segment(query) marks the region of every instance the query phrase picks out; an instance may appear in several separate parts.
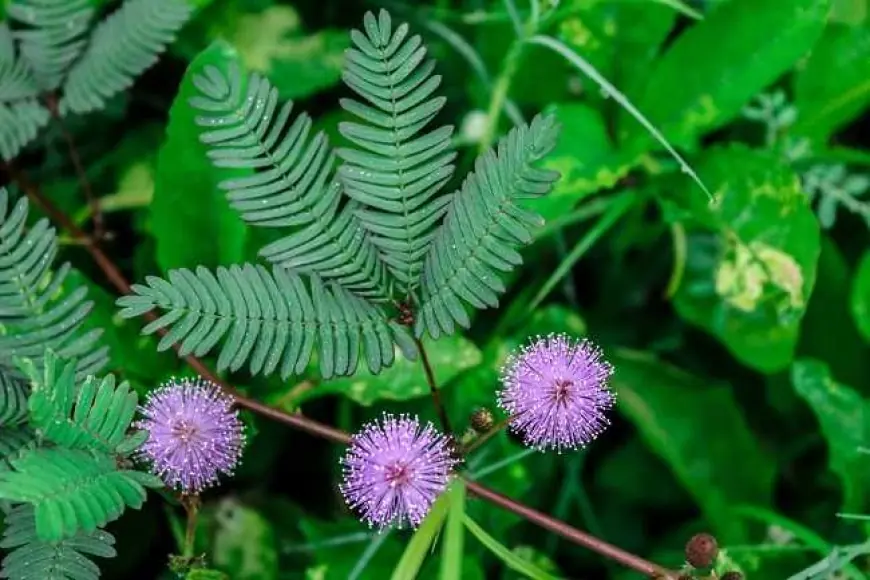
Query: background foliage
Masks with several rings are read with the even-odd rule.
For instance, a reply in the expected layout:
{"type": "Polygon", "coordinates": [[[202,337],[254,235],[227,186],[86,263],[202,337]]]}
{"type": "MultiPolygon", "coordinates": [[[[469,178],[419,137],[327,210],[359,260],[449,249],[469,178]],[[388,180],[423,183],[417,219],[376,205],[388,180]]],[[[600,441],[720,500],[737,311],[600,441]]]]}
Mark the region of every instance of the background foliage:
{"type": "MultiPolygon", "coordinates": [[[[337,124],[350,118],[336,103],[349,92],[339,84],[343,52],[364,11],[384,6],[424,35],[437,59],[447,104],[439,119],[457,126],[459,176],[494,138],[488,121],[499,118],[498,135],[516,118],[552,110],[564,128],[547,166],[564,174],[552,195],[530,203],[547,218],[497,310],[475,317],[470,331],[431,343],[429,352],[454,424],[462,424],[479,405],[491,405],[501,363],[509,351],[533,334],[562,331],[596,338],[616,367],[617,412],[611,430],[587,451],[559,456],[529,453],[503,433],[469,459],[472,473],[491,486],[662,565],[679,567],[686,538],[708,529],[727,547],[726,556],[752,578],[787,578],[843,546],[867,543],[868,526],[837,514],[870,512],[870,460],[860,449],[870,446],[870,212],[866,107],[870,102],[870,17],[866,0],[561,0],[543,29],[617,87],[682,154],[717,201],[712,205],[688,173],[619,103],[562,56],[538,44],[519,44],[504,2],[491,0],[384,1],[378,5],[340,0],[197,0],[195,15],[161,59],[103,111],[67,120],[113,237],[103,245],[133,281],[174,269],[255,261],[270,232],[245,226],[216,185],[228,175],[208,162],[185,97],[194,90],[184,70],[217,38],[227,42],[204,56],[266,74],[283,99],[294,99],[336,143],[344,143],[337,124]]],[[[216,568],[239,580],[389,578],[408,541],[407,531],[375,536],[344,509],[336,490],[338,448],[257,418],[248,417],[253,432],[241,472],[226,486],[207,496],[197,540],[216,568]]],[[[227,375],[249,395],[350,430],[387,408],[434,418],[421,368],[401,358],[388,371],[320,382],[315,364],[301,379],[254,378],[242,371],[227,375]]],[[[110,289],[83,249],[61,234],[59,254],[74,265],[58,290],[65,297],[86,286],[94,307],[85,325],[102,328],[111,356],[106,367],[141,396],[167,377],[188,372],[172,353],[158,353],[157,340],[140,336],[140,321],[120,319],[110,289]]],[[[177,551],[184,525],[167,505],[154,501],[108,525],[116,544],[96,535],[89,539],[93,553],[122,556],[99,561],[105,578],[169,578],[158,555],[177,551]]],[[[600,558],[542,533],[496,508],[471,500],[469,514],[516,556],[556,575],[574,578],[633,578],[600,558]]],[[[16,161],[56,204],[85,226],[90,217],[58,127],[50,124],[16,161]]],[[[469,536],[464,545],[463,578],[518,578],[469,536]]],[[[862,578],[870,569],[866,546],[841,566],[847,578],[862,578]]],[[[425,562],[421,577],[437,577],[438,559],[425,562]]],[[[93,0],[100,12],[113,3],[93,0]]]]}

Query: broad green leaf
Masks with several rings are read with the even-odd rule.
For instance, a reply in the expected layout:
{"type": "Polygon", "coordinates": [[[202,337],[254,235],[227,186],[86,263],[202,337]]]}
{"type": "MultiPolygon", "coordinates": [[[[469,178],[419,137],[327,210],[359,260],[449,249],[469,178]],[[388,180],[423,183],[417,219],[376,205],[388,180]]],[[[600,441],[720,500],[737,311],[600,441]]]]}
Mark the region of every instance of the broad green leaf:
{"type": "Polygon", "coordinates": [[[870,22],[866,21],[858,26],[835,23],[829,23],[805,67],[795,77],[795,104],[798,110],[798,117],[793,129],[795,133],[824,141],[835,131],[847,124],[863,112],[870,103],[870,22]]]}
{"type": "MultiPolygon", "coordinates": [[[[704,19],[679,36],[647,76],[646,91],[638,107],[662,133],[676,145],[689,145],[699,135],[721,126],[739,114],[742,107],[755,95],[773,82],[809,50],[822,32],[829,4],[828,0],[730,0],[713,9],[704,19]]],[[[640,127],[626,124],[625,128],[638,140],[645,142],[648,138],[640,127]]]]}
{"type": "MultiPolygon", "coordinates": [[[[700,174],[716,193],[716,204],[710,208],[702,201],[690,202],[686,220],[688,243],[684,277],[674,297],[674,305],[682,317],[717,337],[743,363],[763,372],[771,373],[784,369],[791,361],[799,334],[800,324],[814,285],[820,246],[819,226],[796,175],[767,153],[733,146],[709,151],[699,166],[700,174]]],[[[698,200],[687,192],[688,199],[698,200]]]]}
{"type": "Polygon", "coordinates": [[[870,343],[870,251],[866,251],[861,259],[857,268],[851,290],[851,310],[857,327],[864,339],[870,343]]]}
{"type": "Polygon", "coordinates": [[[690,375],[678,368],[659,361],[648,354],[620,349],[609,356],[617,370],[612,381],[618,396],[618,408],[637,428],[649,447],[663,459],[694,498],[719,541],[738,542],[746,540],[744,526],[731,514],[731,507],[735,502],[765,505],[769,503],[775,469],[772,460],[763,453],[733,397],[730,387],[690,375]]]}
{"type": "Polygon", "coordinates": [[[829,467],[841,478],[844,489],[843,510],[863,509],[867,496],[867,490],[870,485],[870,461],[867,455],[859,452],[859,448],[870,446],[870,403],[852,388],[839,384],[831,377],[827,365],[818,361],[803,359],[794,362],[791,374],[794,387],[798,395],[804,399],[817,417],[828,446],[829,467]]]}
{"type": "MultiPolygon", "coordinates": [[[[367,369],[361,369],[351,377],[341,377],[300,393],[293,399],[292,404],[297,406],[305,401],[329,394],[341,394],[362,405],[368,406],[383,400],[403,401],[430,395],[429,387],[420,361],[409,361],[397,350],[394,364],[377,375],[373,374],[367,369]]],[[[454,335],[437,341],[424,340],[424,344],[438,384],[442,388],[463,371],[479,364],[482,359],[481,353],[474,343],[460,335],[454,335]]]]}
{"type": "Polygon", "coordinates": [[[220,181],[250,174],[250,169],[216,169],[206,155],[206,148],[199,140],[200,130],[194,121],[197,112],[189,105],[189,99],[198,93],[192,78],[208,65],[224,69],[238,57],[227,43],[218,42],[213,44],[193,61],[187,71],[171,109],[166,140],[158,156],[154,195],[150,210],[152,231],[156,242],[156,259],[163,272],[175,268],[203,266],[210,267],[243,261],[246,234],[245,226],[239,215],[231,209],[218,185],[220,181]]]}
{"type": "Polygon", "coordinates": [[[832,0],[831,11],[829,15],[829,21],[835,23],[840,23],[858,26],[866,22],[868,15],[868,0],[832,0]]]}
{"type": "Polygon", "coordinates": [[[447,491],[450,504],[446,522],[444,529],[440,568],[440,580],[453,580],[462,577],[464,546],[464,531],[463,520],[465,513],[466,489],[464,482],[460,480],[455,480],[447,491]]]}
{"type": "Polygon", "coordinates": [[[867,259],[866,274],[861,274],[861,266],[855,273],[834,241],[823,234],[815,286],[805,315],[801,325],[801,334],[798,349],[802,356],[825,361],[834,376],[844,383],[858,386],[870,384],[870,359],[866,355],[867,343],[870,339],[870,310],[862,314],[860,303],[862,279],[867,280],[864,292],[870,309],[870,259],[867,259]],[[831,336],[836,336],[838,340],[831,340],[831,336]],[[865,332],[861,329],[863,323],[865,332]]]}
{"type": "Polygon", "coordinates": [[[213,0],[213,4],[203,14],[202,18],[182,34],[177,51],[186,55],[195,54],[209,39],[222,38],[230,42],[235,48],[241,61],[248,70],[259,72],[267,76],[278,90],[282,99],[301,99],[336,85],[340,81],[344,50],[349,47],[349,34],[344,30],[324,29],[312,34],[305,34],[298,12],[290,5],[274,5],[263,8],[248,6],[235,0],[213,0]]]}
{"type": "Polygon", "coordinates": [[[490,552],[501,560],[506,566],[523,574],[527,577],[533,580],[558,580],[558,577],[552,575],[539,568],[529,561],[520,557],[516,552],[512,551],[489,534],[476,522],[466,514],[463,519],[466,527],[490,552]]]}
{"type": "Polygon", "coordinates": [[[604,120],[600,112],[582,103],[559,105],[555,112],[562,127],[560,138],[555,148],[547,157],[542,165],[548,169],[559,171],[561,176],[553,191],[546,196],[524,202],[524,206],[531,208],[549,221],[563,215],[575,206],[578,201],[599,190],[611,188],[633,168],[639,160],[638,156],[629,156],[616,150],[608,137],[604,120]]]}
{"type": "Polygon", "coordinates": [[[278,560],[278,549],[272,525],[264,516],[254,509],[232,498],[227,498],[220,503],[214,517],[216,528],[210,548],[214,565],[225,572],[234,580],[275,580],[279,579],[278,560]]]}
{"type": "Polygon", "coordinates": [[[404,580],[416,578],[426,556],[430,552],[437,535],[440,533],[451,504],[451,494],[449,489],[442,493],[432,505],[429,512],[411,538],[402,556],[392,574],[392,580],[404,580]]]}
{"type": "Polygon", "coordinates": [[[866,21],[870,12],[870,6],[868,6],[868,0],[832,0],[832,5],[829,20],[832,22],[843,23],[853,25],[860,25],[866,21]]]}
{"type": "Polygon", "coordinates": [[[633,506],[660,509],[677,509],[688,501],[686,494],[675,481],[674,476],[668,469],[644,443],[639,437],[635,436],[626,443],[608,452],[592,474],[595,488],[601,490],[620,489],[620,501],[633,506]],[[638,473],[644,473],[643,479],[634,476],[638,473]]]}
{"type": "Polygon", "coordinates": [[[275,5],[257,14],[247,15],[236,21],[231,40],[238,49],[244,63],[250,70],[262,72],[271,78],[283,99],[294,99],[306,97],[337,84],[341,77],[344,50],[349,47],[349,37],[346,32],[326,29],[312,35],[302,35],[299,16],[292,7],[275,5]]]}
{"type": "MultiPolygon", "coordinates": [[[[627,96],[635,102],[640,96],[639,89],[643,88],[650,68],[677,19],[677,14],[671,7],[646,1],[640,2],[613,2],[609,0],[592,1],[586,10],[578,10],[577,14],[559,22],[558,37],[586,59],[605,77],[611,80],[627,96]]],[[[617,112],[617,126],[621,128],[625,125],[638,123],[623,110],[617,111],[617,105],[591,81],[577,78],[584,98],[594,103],[596,109],[611,113],[617,112]]]]}

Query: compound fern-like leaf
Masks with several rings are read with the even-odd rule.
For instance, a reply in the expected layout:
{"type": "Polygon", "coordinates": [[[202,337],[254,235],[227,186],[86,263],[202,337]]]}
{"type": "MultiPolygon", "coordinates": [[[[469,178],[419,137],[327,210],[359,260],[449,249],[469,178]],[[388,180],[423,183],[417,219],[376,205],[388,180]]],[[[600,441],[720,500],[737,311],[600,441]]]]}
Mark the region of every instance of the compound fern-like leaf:
{"type": "Polygon", "coordinates": [[[79,532],[70,538],[55,542],[44,541],[37,536],[34,508],[27,504],[20,504],[7,511],[4,519],[5,527],[0,544],[0,548],[8,552],[2,562],[0,577],[15,580],[97,580],[100,576],[99,567],[85,556],[94,556],[102,558],[111,558],[117,555],[114,547],[115,539],[111,534],[103,530],[97,530],[90,532],[79,532]]]}
{"type": "Polygon", "coordinates": [[[454,332],[455,323],[467,327],[470,321],[463,302],[479,309],[498,306],[498,295],[506,290],[498,274],[521,264],[522,259],[516,249],[532,240],[531,229],[544,223],[540,216],[520,207],[517,202],[524,198],[539,196],[548,193],[559,176],[558,172],[535,168],[533,164],[549,152],[555,145],[559,130],[554,116],[537,116],[529,125],[516,127],[497,144],[497,151],[490,150],[476,161],[474,172],[468,175],[460,190],[454,194],[446,218],[438,230],[426,258],[423,276],[422,295],[415,331],[419,337],[427,330],[434,338],[454,332]]]}
{"type": "Polygon", "coordinates": [[[38,430],[42,437],[61,446],[72,449],[89,449],[111,454],[118,452],[118,448],[124,443],[126,434],[137,408],[137,396],[125,381],[116,387],[112,374],[100,379],[90,375],[78,386],[76,382],[75,362],[61,362],[52,351],[47,351],[41,370],[28,358],[23,364],[30,378],[32,392],[29,400],[30,426],[38,430]]]}
{"type": "Polygon", "coordinates": [[[150,334],[162,328],[170,328],[158,345],[158,350],[168,349],[173,343],[180,342],[180,354],[206,355],[223,338],[217,365],[219,370],[238,370],[247,360],[252,373],[270,374],[279,367],[282,378],[301,373],[306,368],[316,347],[319,354],[320,370],[324,377],[352,374],[356,370],[361,349],[371,372],[376,373],[394,361],[394,339],[412,359],[415,352],[413,340],[404,327],[389,321],[378,307],[335,284],[326,285],[316,276],[311,276],[308,283],[297,273],[277,267],[270,272],[261,266],[245,265],[218,268],[215,274],[202,266],[194,272],[184,269],[170,271],[167,280],[151,276],[146,279],[147,285],[133,285],[133,294],[118,299],[121,317],[130,318],[157,309],[165,312],[158,319],[148,324],[142,331],[150,334]]]}
{"type": "Polygon", "coordinates": [[[245,221],[258,226],[295,228],[293,233],[262,248],[259,254],[272,263],[302,273],[316,274],[325,280],[334,282],[361,296],[383,298],[386,294],[386,269],[355,213],[358,205],[353,203],[341,207],[341,186],[334,178],[334,157],[323,131],[311,136],[312,120],[305,112],[292,116],[293,104],[290,100],[279,106],[277,90],[262,76],[252,73],[246,80],[234,62],[226,74],[213,66],[207,66],[193,81],[201,95],[192,98],[189,104],[201,113],[195,121],[202,128],[201,141],[209,148],[208,156],[216,167],[250,168],[257,171],[251,176],[226,180],[220,184],[233,208],[239,211],[245,221]]]}
{"type": "Polygon", "coordinates": [[[30,69],[21,58],[16,58],[16,52],[12,33],[7,24],[3,21],[0,25],[0,157],[7,161],[15,157],[24,146],[35,138],[38,131],[47,124],[50,116],[48,111],[38,100],[40,89],[30,69]]]}
{"type": "Polygon", "coordinates": [[[79,531],[92,532],[119,517],[128,506],[138,510],[146,498],[145,486],[162,487],[159,479],[141,472],[117,469],[114,457],[89,451],[59,448],[41,447],[27,450],[9,460],[12,470],[0,472],[0,499],[31,504],[35,511],[36,533],[41,540],[52,542],[75,536],[79,531]]]}
{"type": "Polygon", "coordinates": [[[29,228],[25,228],[28,211],[27,201],[23,197],[10,209],[10,199],[5,189],[0,188],[0,322],[6,331],[0,338],[0,368],[10,376],[22,376],[13,359],[19,357],[41,360],[47,347],[54,350],[60,357],[78,359],[77,376],[97,373],[108,361],[108,349],[97,344],[101,330],[81,332],[79,326],[93,306],[86,299],[87,288],[82,287],[70,292],[62,292],[62,287],[70,268],[68,262],[52,274],[50,267],[57,252],[57,241],[54,230],[45,218],[39,220],[29,228]]]}
{"type": "Polygon", "coordinates": [[[388,13],[382,10],[377,18],[370,12],[364,18],[365,33],[354,30],[350,36],[355,47],[347,51],[342,80],[367,103],[342,98],[341,105],[362,122],[342,122],[339,127],[340,133],[358,147],[338,149],[337,153],[345,162],[338,171],[348,195],[365,207],[356,212],[365,228],[373,234],[373,240],[401,290],[410,294],[418,284],[424,256],[429,246],[434,226],[444,216],[450,197],[436,195],[453,174],[455,154],[451,143],[452,127],[445,126],[423,134],[424,128],[433,120],[445,103],[445,97],[432,97],[442,78],[433,74],[434,60],[426,60],[426,50],[419,35],[408,37],[408,26],[404,23],[394,30],[388,13]]]}
{"type": "MultiPolygon", "coordinates": [[[[182,0],[127,0],[119,9],[95,28],[86,51],[71,69],[64,85],[64,96],[60,105],[61,113],[84,113],[103,108],[106,100],[132,85],[136,77],[155,63],[158,57],[174,39],[176,34],[193,14],[192,4],[182,0]]],[[[67,3],[71,0],[59,0],[67,3]]],[[[87,3],[91,0],[80,0],[87,3]]]]}
{"type": "Polygon", "coordinates": [[[92,0],[14,0],[7,8],[9,18],[27,28],[15,31],[14,35],[19,42],[21,54],[33,73],[39,87],[42,91],[51,91],[57,89],[62,83],[71,67],[84,50],[87,43],[87,34],[94,11],[92,0]]]}
{"type": "Polygon", "coordinates": [[[13,427],[0,427],[0,471],[6,471],[10,469],[9,461],[26,449],[32,447],[35,443],[35,437],[34,433],[29,427],[21,426],[13,427]]]}
{"type": "Polygon", "coordinates": [[[27,406],[29,393],[27,384],[21,378],[11,375],[0,368],[0,427],[8,427],[18,425],[26,421],[28,412],[27,406]]]}

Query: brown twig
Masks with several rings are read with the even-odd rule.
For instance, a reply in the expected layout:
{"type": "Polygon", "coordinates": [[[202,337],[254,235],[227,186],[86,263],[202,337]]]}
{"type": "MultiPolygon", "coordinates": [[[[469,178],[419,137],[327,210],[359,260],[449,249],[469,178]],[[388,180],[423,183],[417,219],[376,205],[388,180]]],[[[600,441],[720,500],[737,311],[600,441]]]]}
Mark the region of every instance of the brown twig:
{"type": "Polygon", "coordinates": [[[57,97],[53,94],[47,94],[45,98],[46,105],[53,118],[57,123],[63,138],[66,143],[78,180],[90,209],[91,218],[94,226],[93,238],[98,241],[103,239],[103,218],[98,197],[94,194],[93,189],[85,171],[73,137],[67,128],[59,111],[57,97]]]}
{"type": "MultiPolygon", "coordinates": [[[[480,498],[515,514],[542,528],[557,534],[578,545],[586,547],[631,569],[647,575],[667,579],[677,578],[675,574],[648,561],[587,534],[561,521],[542,513],[475,482],[467,481],[468,489],[480,498]]],[[[189,355],[184,357],[190,366],[203,377],[216,383],[233,395],[238,405],[263,416],[316,436],[341,444],[351,443],[350,434],[298,414],[291,414],[241,395],[231,385],[220,379],[196,357],[189,355]]],[[[53,205],[24,174],[7,164],[7,170],[27,196],[39,205],[74,237],[83,241],[86,248],[112,285],[123,295],[131,292],[130,286],[117,267],[87,235],[84,231],[73,223],[71,219],[53,205]]],[[[422,345],[418,344],[430,387],[435,385],[434,375],[422,345]]],[[[150,320],[157,318],[151,312],[144,316],[150,320]]]]}
{"type": "Polygon", "coordinates": [[[420,339],[415,337],[415,342],[420,353],[421,360],[429,387],[433,403],[436,409],[443,431],[448,434],[453,434],[453,433],[446,410],[441,398],[440,394],[428,356],[424,346],[420,339]]]}

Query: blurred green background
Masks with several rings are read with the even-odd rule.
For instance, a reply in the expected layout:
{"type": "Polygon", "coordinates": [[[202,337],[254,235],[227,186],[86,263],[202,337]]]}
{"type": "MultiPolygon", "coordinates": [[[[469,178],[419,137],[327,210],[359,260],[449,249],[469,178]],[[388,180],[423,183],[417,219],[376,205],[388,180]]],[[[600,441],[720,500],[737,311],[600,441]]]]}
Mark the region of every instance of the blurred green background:
{"type": "MultiPolygon", "coordinates": [[[[68,121],[113,236],[104,247],[134,282],[166,269],[253,261],[264,234],[245,228],[217,191],[215,177],[200,151],[172,133],[169,112],[188,63],[218,37],[232,43],[246,67],[264,74],[338,142],[342,54],[366,10],[385,8],[425,38],[437,62],[448,104],[441,118],[455,125],[461,176],[479,152],[516,120],[554,109],[563,125],[561,142],[547,165],[564,173],[556,192],[534,204],[548,219],[512,280],[500,310],[477,316],[470,331],[432,344],[430,354],[454,424],[463,425],[478,406],[493,406],[500,366],[509,352],[537,333],[564,332],[595,339],[617,369],[613,383],[620,399],[611,429],[587,450],[563,455],[530,453],[505,433],[469,458],[469,468],[481,482],[668,567],[680,567],[684,542],[696,531],[711,531],[726,549],[723,557],[753,578],[786,579],[830,553],[834,546],[867,542],[867,524],[837,515],[870,513],[870,439],[870,235],[870,116],[870,22],[866,0],[543,0],[541,29],[603,75],[679,150],[718,202],[710,206],[702,189],[619,102],[564,57],[539,45],[521,44],[503,1],[198,0],[199,10],[166,55],[103,113],[68,121]]],[[[346,511],[336,489],[340,448],[257,418],[247,417],[254,434],[237,477],[209,495],[198,539],[213,565],[235,580],[388,578],[407,541],[408,531],[377,536],[346,511]]],[[[385,409],[434,417],[421,367],[402,360],[384,373],[318,384],[316,376],[292,383],[233,375],[232,382],[261,400],[352,430],[385,409]]],[[[93,323],[107,328],[113,370],[145,392],[167,377],[187,372],[173,354],[156,354],[155,340],[139,337],[140,323],[116,318],[113,293],[84,250],[67,239],[61,256],[73,262],[98,305],[93,323]]],[[[469,509],[476,522],[517,553],[562,577],[628,579],[638,577],[490,506],[472,500],[469,509]]],[[[182,524],[176,511],[155,500],[109,527],[119,538],[119,557],[104,564],[106,578],[166,578],[164,555],[176,550],[182,524]]],[[[85,226],[90,218],[57,128],[46,131],[17,161],[49,196],[85,226]]],[[[470,537],[466,541],[465,578],[517,578],[470,537]]],[[[865,578],[870,568],[866,553],[841,570],[847,578],[865,578]]],[[[430,558],[421,577],[436,577],[438,558],[430,558]]],[[[527,20],[530,6],[518,0],[518,16],[527,20]]]]}

